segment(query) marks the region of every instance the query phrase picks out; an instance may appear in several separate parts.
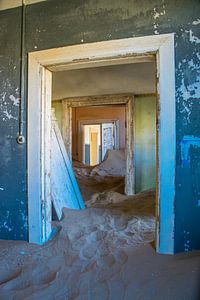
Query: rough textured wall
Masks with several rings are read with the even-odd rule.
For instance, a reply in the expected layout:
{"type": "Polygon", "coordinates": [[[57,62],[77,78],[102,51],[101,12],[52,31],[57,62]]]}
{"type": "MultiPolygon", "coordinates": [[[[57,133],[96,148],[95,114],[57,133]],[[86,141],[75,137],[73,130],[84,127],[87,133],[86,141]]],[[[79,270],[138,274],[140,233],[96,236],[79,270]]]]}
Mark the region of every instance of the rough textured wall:
{"type": "MultiPolygon", "coordinates": [[[[199,48],[200,40],[199,31],[200,21],[199,17],[200,5],[199,0],[149,0],[95,0],[51,0],[26,7],[26,51],[33,51],[67,45],[97,41],[164,33],[175,32],[176,80],[177,126],[177,156],[176,179],[176,203],[175,210],[176,218],[175,251],[186,251],[200,247],[199,231],[200,225],[200,185],[199,181],[200,173],[200,128],[199,124],[200,102],[200,89],[199,85],[200,75],[200,52],[199,48]]],[[[18,214],[19,224],[23,224],[25,208],[24,203],[25,197],[24,190],[25,164],[24,148],[19,148],[15,143],[15,137],[17,129],[16,124],[10,129],[15,119],[9,119],[7,128],[1,128],[1,137],[4,136],[3,145],[7,142],[8,146],[3,148],[2,155],[7,155],[10,148],[12,155],[8,155],[9,164],[2,160],[1,175],[3,188],[7,187],[1,199],[1,205],[6,209],[13,207],[23,209],[23,215],[18,214]],[[14,175],[17,169],[18,176],[14,175]],[[19,201],[23,202],[18,206],[19,201]]],[[[9,13],[4,12],[0,22],[8,26],[2,33],[0,50],[5,56],[4,47],[8,39],[15,40],[15,50],[11,51],[8,59],[9,63],[17,52],[19,40],[16,36],[17,27],[20,22],[20,17],[14,9],[12,18],[9,13]]],[[[18,85],[18,60],[16,73],[9,73],[5,58],[0,57],[3,61],[3,66],[7,69],[3,76],[4,91],[8,93],[8,102],[1,97],[1,101],[10,114],[15,117],[15,108],[9,99],[9,95],[13,94],[18,85]],[[12,86],[5,86],[7,79],[12,86]]],[[[17,237],[21,229],[20,225],[13,230],[15,219],[11,219],[13,223],[11,231],[7,229],[8,237],[17,237]]],[[[10,45],[6,47],[10,50],[10,45]]],[[[1,121],[3,116],[1,111],[1,121]]]]}
{"type": "Polygon", "coordinates": [[[19,94],[20,82],[20,61],[21,17],[21,12],[19,8],[0,12],[0,238],[5,239],[26,239],[27,237],[26,185],[25,184],[26,170],[25,166],[26,162],[25,145],[21,146],[16,143],[16,139],[18,134],[19,94]]]}

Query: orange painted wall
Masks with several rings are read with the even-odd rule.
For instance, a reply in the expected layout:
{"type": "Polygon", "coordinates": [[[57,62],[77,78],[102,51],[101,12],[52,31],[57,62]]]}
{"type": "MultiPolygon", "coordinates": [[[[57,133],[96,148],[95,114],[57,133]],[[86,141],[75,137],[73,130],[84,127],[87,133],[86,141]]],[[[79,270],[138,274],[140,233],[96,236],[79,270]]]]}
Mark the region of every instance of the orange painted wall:
{"type": "Polygon", "coordinates": [[[120,149],[124,149],[125,147],[125,106],[106,106],[102,107],[89,107],[73,108],[72,113],[72,150],[73,158],[78,160],[78,123],[79,121],[88,120],[94,120],[94,121],[102,119],[103,120],[114,119],[119,120],[119,141],[120,149]]]}

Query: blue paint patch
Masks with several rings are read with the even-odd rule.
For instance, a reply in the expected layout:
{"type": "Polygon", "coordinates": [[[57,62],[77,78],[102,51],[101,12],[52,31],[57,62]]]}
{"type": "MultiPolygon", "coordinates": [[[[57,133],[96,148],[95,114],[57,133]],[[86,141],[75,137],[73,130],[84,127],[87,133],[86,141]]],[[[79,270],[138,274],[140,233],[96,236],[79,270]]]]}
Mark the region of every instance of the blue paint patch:
{"type": "Polygon", "coordinates": [[[189,238],[191,237],[190,236],[190,232],[189,231],[185,231],[184,229],[184,251],[187,252],[191,250],[191,244],[190,246],[191,242],[189,238]]]}
{"type": "Polygon", "coordinates": [[[197,200],[197,204],[200,208],[200,199],[197,200]]]}
{"type": "Polygon", "coordinates": [[[181,153],[182,167],[189,167],[190,165],[190,161],[189,150],[191,146],[196,147],[200,147],[200,138],[198,137],[187,135],[188,136],[184,136],[180,144],[181,146],[181,153]]]}

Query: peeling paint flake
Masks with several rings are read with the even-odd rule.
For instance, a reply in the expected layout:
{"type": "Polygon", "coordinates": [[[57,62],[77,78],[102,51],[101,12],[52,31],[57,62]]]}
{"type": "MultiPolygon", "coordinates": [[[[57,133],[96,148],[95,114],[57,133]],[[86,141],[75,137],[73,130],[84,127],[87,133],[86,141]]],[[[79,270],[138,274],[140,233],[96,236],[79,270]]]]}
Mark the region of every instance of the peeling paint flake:
{"type": "Polygon", "coordinates": [[[160,17],[164,16],[166,14],[165,5],[163,5],[161,9],[162,10],[160,10],[156,8],[153,9],[153,17],[154,21],[153,25],[154,29],[154,34],[159,34],[158,28],[159,26],[158,22],[160,17]]]}
{"type": "Polygon", "coordinates": [[[198,20],[194,20],[192,23],[192,25],[196,25],[200,24],[200,19],[196,19],[198,20]]]}
{"type": "Polygon", "coordinates": [[[18,106],[19,104],[19,98],[17,98],[12,95],[10,95],[9,98],[13,103],[14,106],[18,106]]]}
{"type": "Polygon", "coordinates": [[[189,30],[184,31],[188,33],[189,33],[189,40],[192,44],[193,43],[199,44],[200,42],[200,38],[198,38],[198,37],[194,35],[193,31],[191,29],[189,30]]]}
{"type": "MultiPolygon", "coordinates": [[[[11,115],[7,110],[7,109],[3,111],[4,116],[8,119],[10,120],[11,119],[17,120],[17,118],[11,115]]],[[[4,120],[5,120],[5,119],[4,118],[4,120]]]]}
{"type": "Polygon", "coordinates": [[[183,114],[183,121],[187,123],[191,122],[190,118],[192,111],[192,107],[194,103],[194,101],[198,101],[199,98],[200,100],[200,71],[199,66],[196,61],[198,61],[200,56],[198,52],[197,52],[195,57],[189,60],[183,59],[178,64],[177,72],[180,82],[180,84],[176,91],[178,104],[179,103],[181,102],[182,108],[180,109],[180,113],[183,114]]]}
{"type": "Polygon", "coordinates": [[[163,5],[163,10],[159,12],[159,10],[158,12],[156,8],[154,8],[154,13],[153,17],[155,20],[159,18],[161,16],[165,15],[166,13],[165,9],[165,5],[163,5]]]}

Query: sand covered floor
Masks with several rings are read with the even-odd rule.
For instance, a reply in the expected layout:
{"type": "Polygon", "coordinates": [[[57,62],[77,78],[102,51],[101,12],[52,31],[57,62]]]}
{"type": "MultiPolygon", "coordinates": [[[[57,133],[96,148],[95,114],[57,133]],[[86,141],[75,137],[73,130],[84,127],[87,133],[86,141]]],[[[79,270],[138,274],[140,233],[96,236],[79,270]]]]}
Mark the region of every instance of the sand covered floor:
{"type": "MultiPolygon", "coordinates": [[[[75,174],[77,180],[84,200],[87,204],[88,199],[89,201],[93,195],[104,192],[113,191],[123,194],[124,192],[124,178],[126,170],[125,153],[123,150],[108,150],[106,154],[105,158],[103,162],[96,166],[87,166],[77,161],[73,161],[73,167],[75,174]]],[[[108,194],[106,198],[109,201],[108,194]]],[[[98,198],[98,195],[94,196],[98,198]]],[[[103,202],[105,204],[105,198],[103,202]]]]}
{"type": "Polygon", "coordinates": [[[58,230],[53,239],[43,246],[39,246],[17,241],[0,241],[0,300],[22,300],[27,299],[46,300],[108,300],[187,300],[200,300],[200,252],[172,256],[156,254],[152,246],[155,239],[155,190],[149,190],[134,196],[127,196],[123,195],[124,187],[125,161],[123,152],[110,152],[103,163],[95,167],[87,167],[77,162],[74,163],[74,169],[87,208],[80,211],[63,208],[63,219],[59,222],[53,222],[53,226],[58,230]]]}
{"type": "MultiPolygon", "coordinates": [[[[184,299],[188,300],[199,299],[200,281],[199,282],[200,252],[171,256],[157,255],[150,244],[154,239],[155,226],[154,217],[154,205],[155,195],[154,191],[148,191],[135,196],[126,197],[115,192],[104,193],[97,199],[96,206],[79,211],[64,209],[64,215],[61,222],[53,222],[59,230],[53,239],[43,246],[38,246],[24,242],[0,241],[0,299],[20,299],[56,299],[104,300],[108,299],[115,300],[121,300],[128,299],[132,300],[161,299],[173,300],[184,299]]],[[[92,199],[87,205],[93,206],[92,199]]]]}

